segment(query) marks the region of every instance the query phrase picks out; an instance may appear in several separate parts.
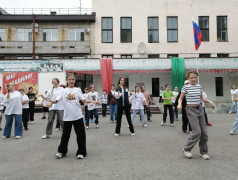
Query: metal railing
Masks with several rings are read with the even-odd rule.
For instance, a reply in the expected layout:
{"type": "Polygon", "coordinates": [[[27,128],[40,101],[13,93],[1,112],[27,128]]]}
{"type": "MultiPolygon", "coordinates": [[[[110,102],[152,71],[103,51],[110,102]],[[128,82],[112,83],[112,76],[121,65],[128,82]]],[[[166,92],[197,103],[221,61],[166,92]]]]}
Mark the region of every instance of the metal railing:
{"type": "Polygon", "coordinates": [[[1,9],[7,13],[3,13],[5,14],[16,15],[27,15],[31,14],[42,15],[48,15],[52,14],[57,15],[91,15],[92,13],[92,9],[90,8],[3,8],[1,9]]]}

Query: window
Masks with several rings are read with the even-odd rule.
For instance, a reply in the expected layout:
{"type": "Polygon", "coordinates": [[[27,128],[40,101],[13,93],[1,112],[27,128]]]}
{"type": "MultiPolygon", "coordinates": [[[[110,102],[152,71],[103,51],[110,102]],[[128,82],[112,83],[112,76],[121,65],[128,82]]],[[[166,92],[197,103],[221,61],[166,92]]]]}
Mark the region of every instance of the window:
{"type": "Polygon", "coordinates": [[[217,54],[217,58],[229,58],[229,54],[217,54]]]}
{"type": "Polygon", "coordinates": [[[58,29],[43,29],[43,41],[58,41],[58,29]]]}
{"type": "Polygon", "coordinates": [[[159,83],[159,78],[152,78],[152,96],[155,97],[159,97],[160,88],[159,83]]]}
{"type": "Polygon", "coordinates": [[[5,29],[0,29],[0,41],[5,41],[5,29]]]}
{"type": "Polygon", "coordinates": [[[211,56],[211,54],[199,54],[199,58],[210,58],[211,56]]]}
{"type": "Polygon", "coordinates": [[[106,55],[102,55],[102,58],[113,58],[113,55],[105,54],[106,55]]]}
{"type": "Polygon", "coordinates": [[[78,87],[79,87],[83,90],[84,90],[86,86],[88,89],[90,85],[93,84],[93,75],[86,74],[80,75],[76,75],[76,74],[75,72],[76,82],[75,86],[78,87]]]}
{"type": "Polygon", "coordinates": [[[24,56],[17,56],[17,59],[33,59],[32,56],[26,56],[28,55],[24,56]]]}
{"type": "Polygon", "coordinates": [[[167,58],[179,57],[179,55],[177,54],[167,54],[167,58]]]}
{"type": "Polygon", "coordinates": [[[18,29],[17,32],[18,34],[17,35],[18,41],[32,41],[33,39],[32,29],[18,29]]]}
{"type": "Polygon", "coordinates": [[[177,17],[167,17],[167,41],[170,42],[178,42],[178,26],[177,17]]]}
{"type": "Polygon", "coordinates": [[[148,42],[151,43],[155,43],[159,42],[158,31],[158,17],[149,17],[148,20],[148,42]]]}
{"type": "Polygon", "coordinates": [[[79,59],[84,58],[85,55],[83,54],[81,55],[69,56],[69,59],[79,59]]]}
{"type": "Polygon", "coordinates": [[[209,17],[207,16],[199,16],[199,25],[202,35],[202,39],[200,40],[205,41],[209,41],[209,17]]]}
{"type": "Polygon", "coordinates": [[[223,96],[223,78],[221,77],[215,77],[216,92],[216,96],[223,96]]]}
{"type": "Polygon", "coordinates": [[[46,59],[58,59],[58,56],[56,55],[51,55],[53,56],[47,55],[49,56],[44,56],[41,58],[46,59]]]}
{"type": "Polygon", "coordinates": [[[129,17],[125,18],[126,17],[122,18],[121,19],[121,42],[124,43],[131,43],[132,41],[132,18],[127,18],[129,17]]]}
{"type": "Polygon", "coordinates": [[[0,55],[0,60],[4,60],[5,58],[5,56],[4,55],[0,55]]]}
{"type": "Polygon", "coordinates": [[[160,58],[160,54],[150,54],[149,53],[148,58],[160,58]]]}
{"type": "Polygon", "coordinates": [[[224,42],[228,41],[227,28],[227,16],[218,16],[217,19],[217,42],[224,42]]]}
{"type": "Polygon", "coordinates": [[[131,59],[132,57],[132,55],[121,55],[121,58],[124,59],[131,59]]]}
{"type": "Polygon", "coordinates": [[[102,42],[105,43],[112,43],[113,41],[113,19],[111,18],[102,18],[102,42]]]}
{"type": "Polygon", "coordinates": [[[84,41],[84,29],[69,29],[69,40],[72,41],[84,41]]]}

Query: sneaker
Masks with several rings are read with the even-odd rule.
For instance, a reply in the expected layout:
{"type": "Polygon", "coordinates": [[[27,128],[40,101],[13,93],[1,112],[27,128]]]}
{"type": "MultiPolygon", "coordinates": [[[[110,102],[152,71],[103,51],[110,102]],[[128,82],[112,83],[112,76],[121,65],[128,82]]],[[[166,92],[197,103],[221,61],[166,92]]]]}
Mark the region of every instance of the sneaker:
{"type": "Polygon", "coordinates": [[[15,136],[15,139],[21,139],[21,136],[15,136]]]}
{"type": "Polygon", "coordinates": [[[129,128],[129,125],[127,125],[127,128],[129,128]]]}
{"type": "Polygon", "coordinates": [[[49,135],[46,135],[42,136],[42,139],[46,139],[49,138],[49,135]]]}
{"type": "Polygon", "coordinates": [[[63,154],[59,152],[57,154],[56,152],[56,157],[57,159],[61,159],[63,156],[63,154]]]}
{"type": "Polygon", "coordinates": [[[5,139],[8,137],[4,136],[1,138],[5,139]]]}
{"type": "Polygon", "coordinates": [[[100,125],[96,124],[96,128],[99,128],[99,126],[100,125]]]}
{"type": "Polygon", "coordinates": [[[93,121],[95,120],[91,119],[91,123],[95,122],[93,121]]]}
{"type": "Polygon", "coordinates": [[[30,121],[30,124],[34,124],[34,121],[30,121]]]}
{"type": "Polygon", "coordinates": [[[231,114],[231,111],[229,111],[229,114],[231,114]]]}
{"type": "Polygon", "coordinates": [[[85,157],[83,155],[79,154],[75,157],[78,159],[83,159],[85,157]]]}
{"type": "Polygon", "coordinates": [[[235,135],[235,131],[234,133],[231,129],[230,131],[230,135],[235,135]]]}
{"type": "Polygon", "coordinates": [[[40,119],[46,119],[46,117],[44,116],[40,119]]]}
{"type": "Polygon", "coordinates": [[[115,134],[116,137],[120,135],[116,133],[115,134]]]}
{"type": "Polygon", "coordinates": [[[203,154],[199,153],[199,155],[202,159],[207,160],[209,160],[210,159],[208,155],[207,154],[203,154]]]}
{"type": "Polygon", "coordinates": [[[174,127],[174,124],[170,124],[171,127],[174,127]]]}
{"type": "Polygon", "coordinates": [[[56,131],[60,130],[60,128],[55,128],[56,131]]]}
{"type": "Polygon", "coordinates": [[[143,127],[147,128],[147,124],[144,124],[143,127]]]}
{"type": "Polygon", "coordinates": [[[184,156],[190,159],[192,158],[192,153],[187,151],[184,151],[183,149],[184,156]]]}
{"type": "Polygon", "coordinates": [[[209,123],[205,124],[208,126],[212,126],[213,125],[209,123]]]}
{"type": "Polygon", "coordinates": [[[135,134],[136,133],[131,133],[131,136],[134,136],[135,134]]]}
{"type": "Polygon", "coordinates": [[[26,128],[23,129],[25,130],[29,130],[27,126],[26,128]]]}
{"type": "Polygon", "coordinates": [[[165,126],[163,125],[165,124],[162,120],[161,125],[161,126],[165,126]]]}
{"type": "Polygon", "coordinates": [[[86,126],[86,129],[89,129],[89,126],[86,126]]]}
{"type": "Polygon", "coordinates": [[[110,123],[113,123],[115,121],[110,121],[110,123]]]}

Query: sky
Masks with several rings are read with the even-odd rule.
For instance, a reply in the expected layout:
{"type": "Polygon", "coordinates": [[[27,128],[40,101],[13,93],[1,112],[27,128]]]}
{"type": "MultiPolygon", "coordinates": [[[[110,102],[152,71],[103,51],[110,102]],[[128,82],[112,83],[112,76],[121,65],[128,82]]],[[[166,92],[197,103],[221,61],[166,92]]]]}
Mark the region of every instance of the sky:
{"type": "MultiPolygon", "coordinates": [[[[4,8],[75,8],[79,7],[80,1],[80,0],[0,0],[0,7],[4,8]]],[[[82,8],[91,8],[91,0],[81,0],[82,3],[82,8]]]]}

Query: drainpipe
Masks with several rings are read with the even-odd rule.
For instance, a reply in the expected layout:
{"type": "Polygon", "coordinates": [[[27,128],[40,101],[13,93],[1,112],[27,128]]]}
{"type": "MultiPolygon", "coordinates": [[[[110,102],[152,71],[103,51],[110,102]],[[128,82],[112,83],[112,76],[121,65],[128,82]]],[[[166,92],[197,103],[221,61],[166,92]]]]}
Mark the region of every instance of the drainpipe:
{"type": "Polygon", "coordinates": [[[32,54],[33,59],[35,59],[35,14],[33,14],[33,26],[32,30],[33,36],[33,41],[32,54]]]}

